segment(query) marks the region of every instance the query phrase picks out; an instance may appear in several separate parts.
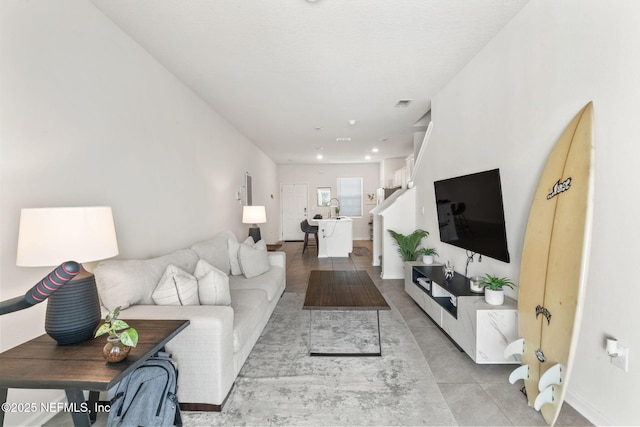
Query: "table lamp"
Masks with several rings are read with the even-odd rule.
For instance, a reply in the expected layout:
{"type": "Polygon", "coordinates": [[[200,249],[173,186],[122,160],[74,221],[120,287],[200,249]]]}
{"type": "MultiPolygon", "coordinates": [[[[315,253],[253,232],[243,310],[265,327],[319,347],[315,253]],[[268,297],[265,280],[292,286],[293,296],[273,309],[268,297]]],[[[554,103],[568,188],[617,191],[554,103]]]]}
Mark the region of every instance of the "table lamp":
{"type": "Polygon", "coordinates": [[[243,215],[242,222],[246,224],[252,224],[249,230],[248,235],[253,238],[254,242],[258,242],[261,238],[260,228],[256,224],[262,223],[266,223],[266,215],[265,206],[243,206],[243,215]]]}
{"type": "MultiPolygon", "coordinates": [[[[118,255],[118,249],[111,207],[67,207],[63,208],[38,208],[21,210],[18,243],[17,266],[35,267],[56,266],[66,261],[74,261],[81,264],[105,259],[118,255]]],[[[100,305],[94,275],[81,267],[79,273],[50,296],[48,300],[45,323],[45,331],[61,345],[77,343],[91,338],[101,318],[100,305]]]]}

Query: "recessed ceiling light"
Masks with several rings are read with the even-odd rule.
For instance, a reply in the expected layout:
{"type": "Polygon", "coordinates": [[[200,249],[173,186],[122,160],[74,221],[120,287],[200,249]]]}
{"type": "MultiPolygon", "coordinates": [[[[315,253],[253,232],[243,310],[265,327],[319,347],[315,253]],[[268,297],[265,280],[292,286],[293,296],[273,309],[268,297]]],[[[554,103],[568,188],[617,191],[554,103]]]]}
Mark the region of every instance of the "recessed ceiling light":
{"type": "Polygon", "coordinates": [[[400,99],[395,106],[396,107],[406,107],[414,100],[410,99],[400,99]]]}
{"type": "Polygon", "coordinates": [[[323,155],[321,154],[319,154],[315,157],[319,160],[323,159],[323,155]]]}
{"type": "Polygon", "coordinates": [[[339,142],[350,142],[351,140],[351,138],[349,137],[340,137],[336,138],[336,141],[339,142]]]}
{"type": "Polygon", "coordinates": [[[373,147],[371,151],[374,153],[380,152],[379,151],[379,149],[377,147],[373,147]]]}
{"type": "Polygon", "coordinates": [[[370,160],[371,158],[371,156],[370,155],[366,155],[365,158],[366,160],[370,160]]]}
{"type": "Polygon", "coordinates": [[[349,125],[351,126],[355,126],[357,122],[355,119],[352,119],[348,121],[349,125]]]}

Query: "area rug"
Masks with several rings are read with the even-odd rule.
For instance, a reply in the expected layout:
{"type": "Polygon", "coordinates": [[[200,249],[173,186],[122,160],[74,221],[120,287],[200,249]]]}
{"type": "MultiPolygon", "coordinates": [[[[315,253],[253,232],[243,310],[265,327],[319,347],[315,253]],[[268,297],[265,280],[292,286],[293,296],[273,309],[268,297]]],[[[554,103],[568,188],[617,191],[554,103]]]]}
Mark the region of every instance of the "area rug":
{"type": "Polygon", "coordinates": [[[304,294],[285,293],[244,366],[221,413],[201,412],[183,412],[184,425],[255,425],[308,426],[329,425],[333,426],[364,425],[457,425],[455,420],[439,389],[424,357],[402,317],[395,307],[380,314],[382,357],[312,357],[308,356],[309,312],[302,309],[304,294]]]}

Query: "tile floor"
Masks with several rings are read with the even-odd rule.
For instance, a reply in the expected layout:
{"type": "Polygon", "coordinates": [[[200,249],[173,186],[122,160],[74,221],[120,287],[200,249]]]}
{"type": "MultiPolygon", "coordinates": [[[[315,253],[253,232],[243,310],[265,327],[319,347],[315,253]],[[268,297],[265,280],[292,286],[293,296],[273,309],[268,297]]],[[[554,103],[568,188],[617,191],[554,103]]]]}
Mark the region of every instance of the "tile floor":
{"type": "MultiPolygon", "coordinates": [[[[527,405],[526,399],[519,390],[523,384],[510,385],[507,380],[509,373],[514,369],[514,365],[477,365],[464,352],[460,352],[440,330],[405,292],[403,280],[381,280],[379,267],[372,267],[371,250],[371,241],[354,241],[354,253],[348,258],[333,258],[317,259],[315,248],[308,248],[302,255],[302,242],[285,242],[281,250],[287,253],[287,283],[286,292],[305,293],[309,270],[351,270],[358,269],[367,271],[381,291],[401,312],[421,349],[438,383],[440,389],[459,425],[468,426],[525,426],[546,425],[541,415],[527,405]]],[[[565,402],[556,426],[588,426],[593,425],[565,402]]]]}

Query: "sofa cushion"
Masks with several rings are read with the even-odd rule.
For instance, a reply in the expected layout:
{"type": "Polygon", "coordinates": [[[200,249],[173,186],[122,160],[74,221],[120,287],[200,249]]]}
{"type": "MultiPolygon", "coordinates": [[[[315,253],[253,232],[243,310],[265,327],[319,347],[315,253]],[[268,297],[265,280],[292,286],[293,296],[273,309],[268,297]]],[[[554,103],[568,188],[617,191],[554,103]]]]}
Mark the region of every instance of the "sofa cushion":
{"type": "Polygon", "coordinates": [[[258,276],[270,270],[271,267],[268,260],[267,248],[263,239],[253,245],[242,243],[239,248],[238,253],[238,259],[243,274],[246,278],[250,278],[258,276]]]}
{"type": "MultiPolygon", "coordinates": [[[[242,270],[239,263],[238,253],[241,243],[239,242],[233,237],[228,240],[228,247],[230,266],[231,275],[242,275],[242,270]]],[[[249,236],[242,244],[253,246],[254,242],[253,238],[249,236]]]]}
{"type": "Polygon", "coordinates": [[[279,266],[271,266],[271,269],[267,272],[259,276],[251,278],[246,278],[243,276],[230,276],[229,281],[231,290],[250,289],[258,289],[266,292],[269,301],[272,301],[274,297],[279,297],[280,289],[285,277],[285,269],[279,266]]]}
{"type": "Polygon", "coordinates": [[[163,256],[146,260],[108,260],[102,261],[95,267],[94,273],[99,294],[102,305],[110,311],[119,306],[124,309],[132,305],[154,305],[152,295],[160,279],[164,273],[168,265],[172,264],[188,273],[193,273],[199,258],[195,252],[189,249],[185,249],[163,256]]]}
{"type": "Polygon", "coordinates": [[[199,257],[226,274],[230,274],[230,264],[228,250],[228,240],[231,238],[235,239],[235,235],[229,231],[225,231],[215,236],[211,239],[194,244],[191,249],[195,251],[199,257]]]}
{"type": "Polygon", "coordinates": [[[198,282],[198,293],[200,304],[205,305],[231,305],[231,300],[229,282],[229,277],[218,269],[212,266],[204,260],[201,259],[197,264],[194,274],[198,282]]]}
{"type": "Polygon", "coordinates": [[[152,298],[156,305],[199,305],[198,288],[198,283],[197,278],[174,265],[169,265],[166,269],[157,286],[152,294],[152,298]]]}
{"type": "Polygon", "coordinates": [[[258,290],[231,290],[231,305],[234,310],[233,341],[233,345],[234,353],[237,352],[252,335],[259,326],[261,321],[269,307],[266,292],[258,290]]]}

